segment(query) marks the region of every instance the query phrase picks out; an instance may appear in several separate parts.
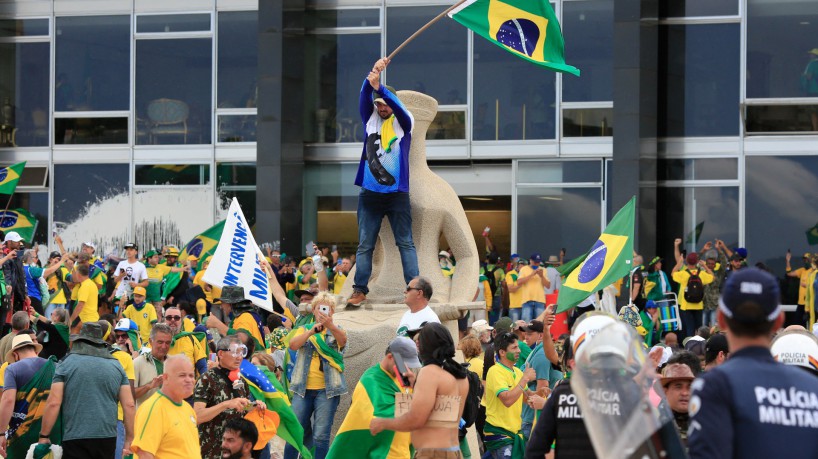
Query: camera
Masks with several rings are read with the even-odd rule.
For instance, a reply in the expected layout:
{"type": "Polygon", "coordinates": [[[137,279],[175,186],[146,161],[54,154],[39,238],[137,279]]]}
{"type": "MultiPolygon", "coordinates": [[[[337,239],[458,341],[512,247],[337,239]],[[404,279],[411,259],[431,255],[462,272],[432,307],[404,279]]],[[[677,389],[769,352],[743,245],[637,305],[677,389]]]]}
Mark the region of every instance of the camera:
{"type": "Polygon", "coordinates": [[[318,311],[325,315],[329,315],[330,311],[330,309],[328,305],[319,305],[318,307],[318,311]]]}

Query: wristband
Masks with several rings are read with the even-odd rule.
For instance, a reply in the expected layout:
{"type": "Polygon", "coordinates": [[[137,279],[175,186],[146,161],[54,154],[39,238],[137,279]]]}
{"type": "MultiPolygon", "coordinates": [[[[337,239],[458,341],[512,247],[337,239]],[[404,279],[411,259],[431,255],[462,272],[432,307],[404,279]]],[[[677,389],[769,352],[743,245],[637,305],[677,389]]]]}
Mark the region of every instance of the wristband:
{"type": "Polygon", "coordinates": [[[50,434],[44,434],[40,433],[39,436],[39,438],[44,439],[48,439],[50,436],[50,434]]]}

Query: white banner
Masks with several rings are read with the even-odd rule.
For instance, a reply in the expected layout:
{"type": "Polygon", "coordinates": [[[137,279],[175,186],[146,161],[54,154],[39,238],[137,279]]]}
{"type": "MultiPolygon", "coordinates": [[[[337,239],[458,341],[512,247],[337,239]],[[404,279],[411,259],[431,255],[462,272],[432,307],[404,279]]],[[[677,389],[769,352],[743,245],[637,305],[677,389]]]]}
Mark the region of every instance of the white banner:
{"type": "Polygon", "coordinates": [[[260,252],[236,198],[234,197],[229,210],[223,232],[217,248],[203,278],[206,283],[220,287],[231,286],[240,286],[244,288],[245,298],[260,307],[272,312],[273,308],[267,275],[260,266],[258,259],[260,252]]]}

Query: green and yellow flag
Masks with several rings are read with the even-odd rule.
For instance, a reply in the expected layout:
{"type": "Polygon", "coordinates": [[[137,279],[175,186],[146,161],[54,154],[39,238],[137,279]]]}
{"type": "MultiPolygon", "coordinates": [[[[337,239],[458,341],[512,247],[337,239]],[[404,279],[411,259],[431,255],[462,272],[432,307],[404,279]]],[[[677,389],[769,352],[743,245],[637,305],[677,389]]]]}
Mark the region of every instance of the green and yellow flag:
{"type": "Polygon", "coordinates": [[[37,219],[25,209],[16,209],[3,212],[0,210],[0,228],[6,233],[13,231],[18,233],[26,243],[31,243],[38,223],[37,219]]]}
{"type": "Polygon", "coordinates": [[[563,283],[558,300],[557,313],[568,310],[587,298],[591,294],[606,287],[629,273],[632,265],[633,251],[633,238],[635,215],[635,204],[636,200],[635,195],[614,217],[596,242],[585,256],[581,263],[575,264],[576,259],[568,263],[575,266],[563,283]]]}
{"type": "Polygon", "coordinates": [[[383,431],[373,437],[368,428],[373,417],[394,418],[395,395],[400,389],[395,379],[377,364],[364,371],[353,393],[351,405],[339,429],[327,455],[327,459],[393,459],[410,457],[410,433],[406,432],[383,431]]]}
{"type": "MultiPolygon", "coordinates": [[[[343,355],[329,346],[324,339],[325,332],[313,334],[308,340],[313,344],[320,356],[326,360],[328,364],[340,372],[344,372],[344,366],[343,355]]],[[[306,324],[293,331],[290,339],[305,333],[312,329],[317,324],[313,323],[306,324]]]]}
{"type": "Polygon", "coordinates": [[[580,70],[565,63],[564,56],[564,41],[557,18],[548,0],[466,0],[463,4],[448,13],[450,17],[469,29],[505,50],[521,58],[556,71],[580,75],[580,70]]]}
{"type": "Polygon", "coordinates": [[[814,245],[818,244],[818,222],[817,224],[806,231],[806,235],[808,244],[810,245],[814,245]]]}
{"type": "Polygon", "coordinates": [[[9,195],[14,194],[17,185],[27,162],[24,161],[4,168],[0,168],[0,194],[5,194],[9,195]]]}
{"type": "MultiPolygon", "coordinates": [[[[187,243],[181,252],[178,259],[181,266],[187,265],[187,256],[194,255],[199,256],[198,269],[202,269],[203,264],[205,259],[214,253],[222,234],[226,220],[223,220],[202,233],[196,236],[187,243]]],[[[183,273],[175,272],[170,272],[165,276],[164,283],[162,287],[162,300],[170,295],[179,284],[182,278],[183,273]]]]}

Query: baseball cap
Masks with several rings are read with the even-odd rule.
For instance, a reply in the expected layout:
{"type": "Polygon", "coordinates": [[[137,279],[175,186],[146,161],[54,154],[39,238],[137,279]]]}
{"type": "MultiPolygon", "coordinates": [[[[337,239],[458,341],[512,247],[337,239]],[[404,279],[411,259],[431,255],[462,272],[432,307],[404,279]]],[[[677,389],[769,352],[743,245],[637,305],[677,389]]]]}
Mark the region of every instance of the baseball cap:
{"type": "Polygon", "coordinates": [[[537,320],[533,320],[521,328],[524,331],[528,331],[538,333],[543,333],[544,329],[544,325],[543,322],[537,320]]]}
{"type": "Polygon", "coordinates": [[[119,331],[123,331],[138,330],[136,323],[129,319],[123,318],[118,321],[115,326],[113,330],[119,331]]]}
{"type": "Polygon", "coordinates": [[[400,355],[405,364],[408,368],[419,368],[422,366],[418,358],[417,346],[412,339],[401,336],[393,339],[388,346],[388,352],[395,354],[400,355]]]}
{"type": "Polygon", "coordinates": [[[136,286],[138,287],[134,287],[133,292],[134,295],[140,295],[145,296],[146,294],[146,290],[145,288],[141,286],[136,286]]]}
{"type": "Polygon", "coordinates": [[[159,253],[155,250],[149,250],[145,255],[146,258],[150,258],[158,254],[159,253]]]}
{"type": "Polygon", "coordinates": [[[57,258],[61,258],[61,253],[58,251],[54,251],[50,253],[49,258],[50,259],[57,258]]]}
{"type": "Polygon", "coordinates": [[[22,237],[16,232],[14,231],[10,231],[5,234],[5,238],[3,242],[18,242],[22,241],[22,237]]]}
{"type": "Polygon", "coordinates": [[[450,256],[448,252],[444,250],[443,250],[439,252],[438,257],[440,258],[442,257],[449,258],[450,256]]]}
{"type": "Polygon", "coordinates": [[[533,262],[542,262],[542,256],[538,253],[534,253],[530,256],[529,260],[533,262]]]}
{"type": "Polygon", "coordinates": [[[694,265],[698,263],[699,259],[697,253],[693,252],[692,252],[687,255],[686,259],[686,263],[690,265],[694,265]]]}
{"type": "Polygon", "coordinates": [[[658,307],[655,301],[653,300],[647,300],[645,304],[645,309],[654,309],[658,307]]]}
{"type": "Polygon", "coordinates": [[[494,330],[494,327],[491,327],[486,320],[480,319],[481,320],[477,320],[472,323],[472,329],[478,333],[482,333],[482,332],[494,330]]]}
{"type": "Polygon", "coordinates": [[[726,317],[744,323],[756,323],[760,321],[773,322],[781,312],[779,301],[780,292],[777,280],[770,274],[756,268],[746,268],[735,272],[726,280],[719,303],[719,308],[726,317]],[[739,311],[738,308],[745,303],[752,303],[760,306],[764,317],[753,317],[739,311]]]}
{"type": "Polygon", "coordinates": [[[746,259],[748,255],[748,252],[746,248],[742,247],[738,247],[734,252],[740,255],[742,259],[746,259]]]}
{"type": "Polygon", "coordinates": [[[650,262],[648,265],[649,266],[655,265],[657,263],[662,261],[663,259],[659,256],[655,256],[650,262]]]}
{"type": "Polygon", "coordinates": [[[90,247],[95,250],[96,250],[96,247],[94,243],[89,241],[87,242],[83,242],[82,245],[85,246],[90,247]]]}
{"type": "Polygon", "coordinates": [[[805,368],[814,372],[818,372],[818,338],[805,330],[789,330],[781,333],[772,341],[771,348],[771,352],[776,361],[789,365],[798,366],[805,368]]]}
{"type": "Polygon", "coordinates": [[[187,261],[198,261],[199,259],[199,257],[195,255],[190,255],[187,257],[187,261]]]}
{"type": "Polygon", "coordinates": [[[125,249],[131,249],[138,250],[138,248],[136,244],[132,242],[128,242],[122,247],[125,249]]]}
{"type": "Polygon", "coordinates": [[[498,331],[498,333],[507,333],[511,331],[513,323],[512,319],[508,317],[502,317],[496,321],[494,325],[494,329],[498,331]]]}
{"type": "Polygon", "coordinates": [[[513,253],[510,255],[510,259],[520,258],[519,257],[519,255],[517,253],[513,253]]]}
{"type": "Polygon", "coordinates": [[[714,361],[720,352],[729,353],[729,347],[726,335],[719,333],[714,333],[707,341],[705,348],[705,362],[710,362],[714,361]]]}

